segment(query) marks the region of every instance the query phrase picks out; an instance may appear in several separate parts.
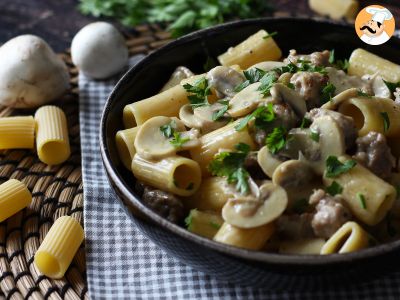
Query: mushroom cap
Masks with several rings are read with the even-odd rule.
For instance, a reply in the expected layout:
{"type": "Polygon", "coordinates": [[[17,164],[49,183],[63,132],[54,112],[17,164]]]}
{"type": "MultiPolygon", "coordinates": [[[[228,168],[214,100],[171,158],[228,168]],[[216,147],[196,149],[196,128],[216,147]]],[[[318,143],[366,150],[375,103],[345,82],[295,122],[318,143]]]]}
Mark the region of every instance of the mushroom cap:
{"type": "Polygon", "coordinates": [[[235,118],[239,117],[244,116],[250,113],[262,102],[266,100],[266,99],[261,93],[258,89],[261,84],[259,81],[255,83],[251,84],[239,92],[230,100],[229,105],[230,103],[230,108],[228,112],[231,116],[235,118]]]}
{"type": "Polygon", "coordinates": [[[286,64],[282,62],[278,61],[265,61],[255,64],[247,69],[248,70],[255,68],[260,69],[264,71],[270,71],[276,68],[279,68],[285,66],[286,64]]]}
{"type": "Polygon", "coordinates": [[[268,177],[272,178],[274,172],[279,165],[283,163],[283,161],[279,159],[279,157],[275,155],[272,154],[267,146],[264,146],[258,151],[257,158],[258,163],[263,171],[268,177]]]}
{"type": "Polygon", "coordinates": [[[236,195],[236,197],[229,199],[222,209],[222,216],[226,223],[227,223],[240,228],[255,228],[271,222],[278,218],[283,213],[287,206],[288,201],[286,191],[281,187],[270,182],[266,182],[259,189],[259,196],[257,197],[253,195],[245,196],[240,196],[236,195]]]}
{"type": "Polygon", "coordinates": [[[71,54],[73,63],[86,75],[95,79],[103,79],[111,76],[122,70],[128,64],[128,50],[124,38],[114,26],[105,22],[94,22],[83,27],[75,36],[72,41],[71,48],[71,54]]]}
{"type": "Polygon", "coordinates": [[[315,176],[313,169],[305,162],[297,160],[289,160],[284,162],[278,166],[273,174],[272,179],[273,183],[282,187],[286,189],[296,187],[300,188],[305,185],[312,181],[315,176]]]}
{"type": "Polygon", "coordinates": [[[271,89],[270,92],[273,99],[277,99],[279,101],[286,102],[293,110],[296,114],[298,116],[301,118],[304,116],[307,111],[306,103],[304,99],[294,90],[281,83],[275,83],[271,89]]]}
{"type": "Polygon", "coordinates": [[[220,98],[227,96],[229,97],[233,97],[235,93],[235,87],[244,82],[246,78],[242,74],[232,68],[224,66],[218,66],[208,71],[206,78],[208,79],[208,81],[210,86],[216,90],[217,94],[220,98]]]}
{"type": "Polygon", "coordinates": [[[350,88],[338,94],[329,101],[320,107],[322,108],[331,110],[335,110],[341,103],[351,98],[357,97],[359,92],[360,91],[356,88],[350,88]]]}
{"type": "Polygon", "coordinates": [[[21,35],[10,40],[0,47],[0,105],[18,108],[28,108],[37,107],[47,103],[63,95],[69,87],[69,75],[68,70],[64,62],[58,57],[44,40],[34,35],[21,35]]]}

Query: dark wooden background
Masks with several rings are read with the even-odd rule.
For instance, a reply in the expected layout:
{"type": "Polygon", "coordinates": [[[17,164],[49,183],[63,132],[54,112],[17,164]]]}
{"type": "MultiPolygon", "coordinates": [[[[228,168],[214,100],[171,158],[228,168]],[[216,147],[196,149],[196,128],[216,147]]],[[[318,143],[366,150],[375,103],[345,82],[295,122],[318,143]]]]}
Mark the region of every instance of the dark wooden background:
{"type": "MultiPolygon", "coordinates": [[[[77,10],[78,0],[0,0],[0,45],[16,35],[29,33],[38,35],[45,39],[56,51],[62,51],[69,47],[71,41],[75,33],[82,27],[95,19],[90,17],[84,16],[77,10]]],[[[268,0],[275,6],[276,10],[275,15],[302,15],[311,16],[314,14],[308,9],[308,0],[268,0]]],[[[360,0],[361,8],[371,4],[380,4],[390,9],[395,16],[399,30],[400,28],[400,0],[372,1],[360,0]]]]}

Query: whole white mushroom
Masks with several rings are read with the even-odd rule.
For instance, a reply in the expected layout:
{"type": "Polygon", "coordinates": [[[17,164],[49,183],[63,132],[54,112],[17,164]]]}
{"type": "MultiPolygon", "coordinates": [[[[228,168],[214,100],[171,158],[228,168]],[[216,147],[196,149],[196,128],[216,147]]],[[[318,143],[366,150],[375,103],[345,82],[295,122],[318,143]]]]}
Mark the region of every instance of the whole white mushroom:
{"type": "Polygon", "coordinates": [[[71,50],[72,62],[79,68],[81,72],[90,77],[96,79],[103,79],[111,76],[119,72],[128,62],[128,50],[123,37],[117,29],[111,24],[104,22],[94,22],[83,27],[75,36],[72,41],[71,50]]]}
{"type": "Polygon", "coordinates": [[[34,35],[21,35],[10,40],[0,47],[0,105],[18,108],[28,108],[37,107],[53,100],[62,95],[69,87],[69,75],[68,70],[64,62],[58,57],[44,40],[34,35]]]}

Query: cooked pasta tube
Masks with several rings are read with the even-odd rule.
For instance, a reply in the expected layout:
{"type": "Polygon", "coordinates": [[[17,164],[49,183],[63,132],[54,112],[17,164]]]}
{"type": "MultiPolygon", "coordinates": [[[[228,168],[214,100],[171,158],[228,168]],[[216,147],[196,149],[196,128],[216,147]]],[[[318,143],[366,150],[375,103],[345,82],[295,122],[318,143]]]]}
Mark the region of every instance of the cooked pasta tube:
{"type": "Polygon", "coordinates": [[[349,62],[349,66],[348,71],[349,75],[356,75],[361,77],[366,74],[373,74],[377,73],[382,76],[386,80],[392,82],[396,82],[400,81],[400,66],[385,59],[381,57],[360,48],[353,51],[350,57],[349,62]]]}
{"type": "Polygon", "coordinates": [[[208,174],[207,168],[209,163],[213,158],[216,153],[221,149],[234,150],[234,146],[239,143],[244,143],[249,145],[252,149],[256,148],[252,138],[248,132],[247,128],[240,131],[235,130],[235,126],[241,121],[239,120],[236,121],[216,130],[204,135],[200,139],[200,146],[197,147],[190,150],[191,155],[193,160],[198,162],[202,170],[203,176],[208,174]]]}
{"type": "Polygon", "coordinates": [[[320,253],[321,254],[346,253],[356,251],[367,247],[369,243],[369,236],[367,232],[359,225],[355,222],[347,222],[335,232],[323,246],[320,253]]]}
{"type": "Polygon", "coordinates": [[[123,111],[123,121],[126,128],[131,128],[142,124],[149,119],[156,116],[178,117],[180,108],[184,105],[188,103],[187,93],[182,85],[177,85],[154,96],[126,105],[123,111]]]}
{"type": "Polygon", "coordinates": [[[213,212],[203,212],[196,209],[191,210],[189,216],[185,220],[186,225],[188,230],[193,233],[212,239],[218,231],[224,222],[221,216],[213,212]]]}
{"type": "Polygon", "coordinates": [[[8,117],[0,118],[0,149],[29,149],[34,148],[34,141],[35,121],[32,116],[18,116],[16,117],[8,117]]]}
{"type": "Polygon", "coordinates": [[[158,161],[152,161],[144,159],[137,154],[134,155],[132,162],[131,169],[136,178],[151,186],[182,196],[189,196],[195,193],[199,187],[201,182],[201,171],[198,163],[191,159],[179,156],[171,156],[158,161]]]}
{"type": "Polygon", "coordinates": [[[352,98],[340,104],[338,108],[338,111],[353,118],[356,126],[359,130],[359,135],[363,136],[367,134],[371,131],[379,132],[389,137],[400,136],[400,106],[395,105],[391,99],[373,97],[373,99],[367,98],[352,98]],[[388,121],[385,119],[387,115],[388,121]]]}
{"type": "Polygon", "coordinates": [[[136,152],[134,144],[135,138],[138,131],[139,127],[133,127],[135,128],[131,128],[123,130],[118,131],[116,135],[116,144],[120,159],[125,167],[130,170],[133,157],[136,153],[136,152]]]}
{"type": "Polygon", "coordinates": [[[211,177],[207,178],[204,178],[198,190],[194,194],[184,201],[185,204],[191,208],[196,208],[203,211],[212,211],[221,213],[223,207],[230,197],[232,199],[232,194],[227,186],[226,178],[221,177],[211,177]]]}
{"type": "Polygon", "coordinates": [[[15,179],[11,179],[0,185],[0,222],[2,222],[8,218],[21,210],[29,205],[32,199],[32,195],[26,186],[21,182],[15,179]]]}
{"type": "Polygon", "coordinates": [[[66,117],[63,111],[59,108],[55,106],[43,106],[37,110],[35,115],[36,125],[36,141],[38,156],[41,161],[47,164],[52,165],[60,164],[67,160],[70,155],[70,148],[67,123],[66,117]]]}
{"type": "Polygon", "coordinates": [[[320,238],[310,238],[308,239],[295,240],[287,241],[283,241],[279,243],[279,253],[290,254],[319,254],[321,250],[321,249],[325,243],[325,240],[320,238]]]}
{"type": "MultiPolygon", "coordinates": [[[[395,188],[378,177],[370,171],[358,163],[352,168],[336,177],[332,178],[328,178],[324,175],[323,181],[326,186],[330,186],[334,180],[343,187],[342,195],[347,205],[354,216],[366,224],[373,226],[380,222],[391,208],[396,197],[396,192],[395,188]]],[[[343,163],[349,159],[348,157],[342,156],[337,159],[343,163]]]]}
{"type": "Polygon", "coordinates": [[[73,218],[69,216],[64,216],[57,219],[47,234],[36,253],[34,260],[37,267],[42,274],[54,279],[58,279],[63,277],[84,238],[84,232],[82,226],[73,218]]]}
{"type": "Polygon", "coordinates": [[[340,19],[345,18],[348,20],[354,20],[356,15],[358,11],[358,2],[355,0],[328,0],[330,1],[322,0],[309,0],[309,4],[310,8],[319,14],[329,16],[330,18],[339,20],[340,19]]]}
{"type": "Polygon", "coordinates": [[[234,246],[252,250],[258,250],[262,248],[273,234],[275,227],[273,223],[270,223],[262,226],[249,229],[244,229],[233,226],[225,222],[214,237],[215,241],[234,246]]]}
{"type": "Polygon", "coordinates": [[[277,45],[272,37],[268,37],[268,33],[264,30],[261,30],[256,33],[247,38],[247,39],[234,47],[229,48],[227,52],[224,53],[218,57],[219,62],[224,66],[239,65],[241,69],[245,69],[259,62],[266,61],[275,61],[279,60],[282,54],[281,50],[277,45]]]}

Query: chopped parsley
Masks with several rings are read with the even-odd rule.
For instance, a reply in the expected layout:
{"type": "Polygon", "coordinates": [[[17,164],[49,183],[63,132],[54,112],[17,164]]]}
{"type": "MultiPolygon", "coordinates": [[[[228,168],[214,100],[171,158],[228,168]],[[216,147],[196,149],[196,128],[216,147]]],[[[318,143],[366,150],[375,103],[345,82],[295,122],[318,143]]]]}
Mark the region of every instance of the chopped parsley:
{"type": "Polygon", "coordinates": [[[186,217],[184,221],[187,229],[190,230],[193,222],[193,215],[196,211],[197,213],[197,209],[192,209],[191,211],[190,209],[189,215],[186,217]]]}
{"type": "Polygon", "coordinates": [[[392,93],[396,91],[396,88],[400,88],[400,81],[396,83],[383,80],[385,84],[392,93]]]}
{"type": "Polygon", "coordinates": [[[317,132],[311,130],[310,135],[310,137],[313,141],[318,142],[319,142],[320,134],[317,132]]]}
{"type": "Polygon", "coordinates": [[[304,213],[308,209],[309,205],[308,199],[302,198],[293,203],[292,208],[292,209],[295,213],[300,214],[304,213]]]}
{"type": "Polygon", "coordinates": [[[334,196],[338,194],[341,194],[343,190],[343,187],[335,181],[333,181],[330,186],[326,187],[326,192],[332,196],[334,196]]]}
{"type": "Polygon", "coordinates": [[[325,75],[327,72],[324,66],[317,66],[310,63],[312,62],[305,60],[298,60],[298,63],[300,63],[300,66],[299,66],[297,71],[312,72],[317,72],[325,75]]]}
{"type": "Polygon", "coordinates": [[[361,97],[372,98],[372,96],[366,93],[359,89],[358,91],[357,89],[357,95],[361,97]]]}
{"type": "Polygon", "coordinates": [[[209,225],[215,229],[219,230],[221,226],[221,225],[216,223],[212,221],[211,222],[210,220],[209,225]]]}
{"type": "Polygon", "coordinates": [[[336,156],[329,156],[326,161],[326,177],[331,178],[336,177],[348,171],[354,167],[357,164],[356,161],[351,159],[344,162],[344,163],[340,162],[336,156]]]}
{"type": "Polygon", "coordinates": [[[273,105],[269,102],[268,105],[259,107],[240,121],[235,127],[236,130],[239,131],[245,128],[250,120],[253,118],[256,118],[256,126],[261,127],[265,124],[271,122],[276,119],[275,118],[275,114],[273,109],[273,105]]]}
{"type": "Polygon", "coordinates": [[[333,97],[336,90],[336,88],[332,83],[328,82],[323,88],[321,92],[321,104],[323,104],[327,102],[332,100],[332,96],[333,97]]]}
{"type": "Polygon", "coordinates": [[[292,83],[288,82],[286,85],[288,88],[289,86],[289,88],[294,90],[295,89],[295,85],[292,83]]]}
{"type": "Polygon", "coordinates": [[[360,202],[360,204],[363,209],[367,209],[366,201],[365,196],[361,193],[360,192],[356,194],[357,197],[360,202]]]}
{"type": "Polygon", "coordinates": [[[270,152],[274,154],[284,148],[287,142],[288,136],[287,131],[284,127],[280,126],[281,127],[275,127],[271,133],[266,137],[266,144],[270,152]]]}
{"type": "Polygon", "coordinates": [[[173,119],[171,122],[160,127],[160,131],[161,131],[164,137],[168,138],[172,138],[174,135],[176,127],[176,123],[173,119]]]}
{"type": "Polygon", "coordinates": [[[381,115],[383,120],[383,124],[384,132],[387,132],[390,126],[390,120],[387,112],[380,112],[380,116],[381,115]]]}
{"type": "Polygon", "coordinates": [[[182,137],[181,133],[177,132],[174,132],[173,137],[170,141],[170,144],[176,148],[178,148],[182,147],[182,145],[190,140],[190,138],[182,138],[182,137]]]}
{"type": "Polygon", "coordinates": [[[221,103],[223,106],[220,110],[213,112],[212,116],[212,120],[215,121],[216,121],[222,118],[225,114],[229,108],[229,100],[220,100],[219,103],[221,103]]]}
{"type": "Polygon", "coordinates": [[[208,84],[208,80],[204,77],[203,77],[198,80],[192,85],[188,83],[187,83],[183,85],[184,89],[188,92],[192,94],[188,95],[188,99],[193,109],[194,108],[209,105],[208,98],[209,95],[211,95],[211,91],[209,86],[208,84]]]}
{"type": "Polygon", "coordinates": [[[244,143],[240,143],[235,146],[236,152],[222,152],[218,153],[210,163],[208,168],[212,175],[222,177],[226,177],[228,183],[232,184],[236,183],[236,189],[243,194],[248,193],[249,189],[248,181],[249,173],[245,170],[244,165],[245,160],[250,150],[250,146],[244,143]]]}
{"type": "Polygon", "coordinates": [[[260,81],[263,76],[267,73],[263,70],[258,68],[251,68],[251,69],[243,71],[243,74],[246,79],[247,80],[235,87],[234,91],[237,92],[239,92],[251,84],[255,83],[260,81]]]}
{"type": "Polygon", "coordinates": [[[269,33],[265,36],[264,35],[263,39],[267,39],[271,37],[276,36],[278,34],[275,30],[275,32],[269,33]]]}
{"type": "Polygon", "coordinates": [[[330,52],[329,61],[329,63],[335,66],[336,68],[344,70],[346,73],[349,67],[349,62],[347,59],[341,60],[335,60],[335,51],[333,48],[330,52]]]}
{"type": "Polygon", "coordinates": [[[309,128],[310,124],[311,126],[312,121],[308,118],[304,117],[302,120],[300,127],[302,129],[309,128]]]}
{"type": "Polygon", "coordinates": [[[261,92],[261,93],[264,97],[270,94],[270,91],[273,85],[277,80],[278,79],[276,74],[277,73],[269,71],[271,72],[267,72],[260,80],[261,85],[259,86],[257,90],[261,92]]]}

